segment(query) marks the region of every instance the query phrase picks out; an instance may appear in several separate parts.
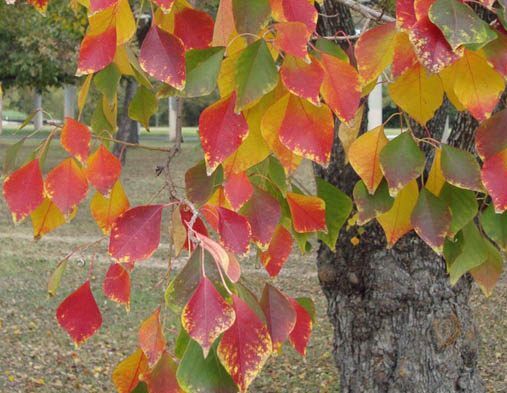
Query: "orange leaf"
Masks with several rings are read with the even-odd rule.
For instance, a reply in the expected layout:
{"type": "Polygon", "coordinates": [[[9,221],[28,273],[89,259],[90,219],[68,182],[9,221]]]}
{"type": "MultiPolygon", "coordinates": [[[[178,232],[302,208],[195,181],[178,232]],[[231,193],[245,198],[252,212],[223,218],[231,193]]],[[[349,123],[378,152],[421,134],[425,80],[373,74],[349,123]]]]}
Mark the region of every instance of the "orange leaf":
{"type": "Polygon", "coordinates": [[[73,158],[67,158],[49,172],[45,180],[45,191],[47,195],[55,204],[64,215],[68,215],[72,213],[75,208],[86,196],[88,188],[88,183],[84,172],[73,158]]]}
{"type": "Polygon", "coordinates": [[[165,351],[166,345],[166,340],[164,336],[162,326],[160,320],[160,307],[158,307],[149,318],[143,321],[139,329],[138,339],[140,347],[146,356],[150,367],[157,363],[165,351]]]}
{"type": "Polygon", "coordinates": [[[80,47],[77,74],[78,76],[86,74],[94,73],[101,70],[111,64],[115,56],[117,39],[116,34],[116,27],[114,25],[103,32],[96,35],[85,35],[80,47]]]}
{"type": "Polygon", "coordinates": [[[324,73],[321,67],[317,61],[313,61],[309,63],[299,58],[288,55],[285,58],[280,71],[282,81],[286,88],[293,94],[306,99],[313,103],[315,105],[319,105],[320,99],[319,95],[321,86],[324,79],[324,73]]]}
{"type": "Polygon", "coordinates": [[[91,214],[104,234],[109,234],[114,223],[120,215],[129,209],[130,205],[127,197],[120,181],[117,181],[111,191],[109,197],[104,196],[98,192],[92,198],[90,205],[91,214]]]}
{"type": "Polygon", "coordinates": [[[86,281],[84,284],[66,298],[59,306],[56,312],[58,322],[63,329],[65,329],[77,346],[82,344],[98,330],[102,324],[102,316],[90,288],[90,282],[86,281]]]}
{"type": "Polygon", "coordinates": [[[140,375],[145,374],[148,370],[147,360],[142,350],[138,348],[137,350],[125,359],[120,362],[115,368],[112,374],[112,379],[115,386],[119,393],[129,393],[135,389],[139,382],[140,375]]]}
{"type": "Polygon", "coordinates": [[[410,41],[407,33],[403,32],[399,32],[396,36],[395,40],[394,49],[393,59],[392,64],[392,74],[395,79],[402,74],[408,69],[415,65],[418,61],[411,42],[410,41]]]}
{"type": "Polygon", "coordinates": [[[262,252],[260,256],[262,262],[266,270],[271,277],[277,276],[283,266],[288,259],[292,249],[293,241],[291,234],[282,225],[278,225],[274,232],[270,243],[267,250],[262,252]]]}
{"type": "Polygon", "coordinates": [[[314,196],[308,196],[290,192],[287,192],[287,200],[292,217],[294,230],[299,233],[304,233],[322,231],[326,232],[327,228],[325,216],[325,203],[321,198],[314,196]]]}
{"type": "Polygon", "coordinates": [[[89,146],[91,138],[91,133],[87,126],[69,117],[66,116],[64,125],[61,132],[60,142],[65,150],[72,155],[82,163],[84,163],[88,157],[89,151],[89,146]]]}
{"type": "Polygon", "coordinates": [[[98,149],[92,154],[90,156],[87,161],[86,175],[88,179],[99,192],[105,195],[107,195],[118,180],[121,172],[121,163],[104,145],[100,145],[98,149]]]}
{"type": "Polygon", "coordinates": [[[105,295],[111,300],[124,305],[129,309],[130,305],[130,291],[131,285],[130,274],[127,269],[118,263],[112,263],[107,272],[103,284],[103,290],[105,295]]]}
{"type": "Polygon", "coordinates": [[[300,22],[286,22],[282,23],[275,24],[276,35],[274,44],[277,49],[286,53],[286,55],[291,55],[303,59],[309,60],[307,49],[307,45],[311,35],[306,26],[300,22]]]}
{"type": "Polygon", "coordinates": [[[45,198],[43,201],[30,215],[32,223],[34,238],[38,239],[47,233],[52,231],[66,222],[65,217],[58,208],[49,198],[45,198]]]}
{"type": "Polygon", "coordinates": [[[383,125],[363,134],[353,142],[349,149],[348,154],[350,164],[363,181],[367,188],[370,194],[373,194],[380,183],[383,177],[382,171],[380,167],[380,153],[384,146],[389,142],[385,135],[383,125]]]}

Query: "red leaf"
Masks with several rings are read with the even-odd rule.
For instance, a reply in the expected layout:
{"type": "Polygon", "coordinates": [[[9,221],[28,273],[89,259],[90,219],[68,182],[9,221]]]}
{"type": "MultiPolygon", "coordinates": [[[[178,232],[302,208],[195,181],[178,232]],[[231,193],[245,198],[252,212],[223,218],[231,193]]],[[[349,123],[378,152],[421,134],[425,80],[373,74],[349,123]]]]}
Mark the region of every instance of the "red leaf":
{"type": "Polygon", "coordinates": [[[87,126],[69,117],[66,117],[64,125],[61,132],[60,142],[65,150],[81,162],[84,163],[88,157],[89,151],[89,146],[91,138],[91,133],[87,126]]]}
{"type": "Polygon", "coordinates": [[[152,0],[158,5],[159,5],[163,12],[167,14],[168,13],[171,11],[173,6],[175,2],[175,0],[152,0]]]}
{"type": "Polygon", "coordinates": [[[412,28],[410,32],[410,38],[417,56],[419,60],[430,72],[437,73],[460,58],[455,54],[442,33],[434,24],[432,24],[427,16],[418,21],[412,28]]]}
{"type": "Polygon", "coordinates": [[[414,7],[414,0],[397,0],[396,5],[396,14],[397,24],[400,28],[404,29],[408,29],[416,23],[416,19],[414,7]]]}
{"type": "Polygon", "coordinates": [[[142,375],[142,379],[146,382],[149,393],[183,393],[183,390],[180,388],[176,378],[177,365],[167,352],[164,352],[155,366],[149,373],[142,375]]]}
{"type": "Polygon", "coordinates": [[[100,145],[98,149],[88,158],[87,162],[86,175],[88,179],[99,192],[105,195],[107,195],[119,178],[121,171],[121,163],[104,145],[100,145]]]}
{"type": "Polygon", "coordinates": [[[215,288],[213,284],[207,277],[203,277],[191,298],[184,308],[181,315],[182,325],[191,337],[201,345],[206,358],[213,343],[221,334],[231,327],[235,319],[234,309],[225,301],[215,288]]]}
{"type": "Polygon", "coordinates": [[[128,310],[130,303],[130,295],[131,287],[130,274],[127,269],[118,263],[112,263],[107,272],[103,284],[103,290],[105,295],[111,300],[125,305],[128,310]]]}
{"type": "Polygon", "coordinates": [[[73,158],[67,158],[49,172],[45,180],[45,190],[47,195],[55,204],[64,215],[70,215],[75,208],[86,196],[88,188],[88,183],[84,172],[73,158]]]}
{"type": "Polygon", "coordinates": [[[235,113],[234,110],[236,103],[236,94],[234,93],[228,97],[220,100],[208,107],[201,113],[199,121],[199,131],[202,147],[204,151],[208,174],[211,174],[218,166],[221,163],[239,147],[248,134],[248,125],[243,115],[235,113]]]}
{"type": "Polygon", "coordinates": [[[286,19],[290,22],[303,22],[311,34],[315,31],[318,14],[316,9],[314,5],[307,0],[282,0],[283,12],[286,19]]]}
{"type": "Polygon", "coordinates": [[[249,202],[243,207],[242,214],[247,217],[250,224],[253,241],[263,248],[267,247],[280,220],[281,214],[280,206],[277,200],[268,193],[256,187],[252,196],[249,202]]]}
{"type": "Polygon", "coordinates": [[[160,307],[158,307],[150,317],[143,321],[140,327],[138,336],[139,346],[147,357],[149,365],[152,366],[159,361],[166,348],[166,340],[164,336],[162,326],[160,320],[160,307]]]}
{"type": "Polygon", "coordinates": [[[58,322],[63,329],[69,334],[76,345],[80,345],[95,333],[100,327],[102,323],[102,317],[99,309],[90,288],[90,282],[86,281],[84,284],[66,298],[59,306],[56,312],[58,322]]]}
{"type": "Polygon", "coordinates": [[[158,247],[160,242],[160,230],[163,205],[147,205],[133,208],[127,211],[116,220],[112,227],[109,245],[109,252],[112,257],[120,262],[133,262],[149,258],[158,247]]]}
{"type": "Polygon", "coordinates": [[[250,225],[247,218],[231,210],[222,207],[218,207],[217,210],[219,216],[218,227],[219,236],[222,243],[226,249],[234,253],[241,254],[246,254],[249,249],[249,244],[251,233],[250,225]]]}
{"type": "Polygon", "coordinates": [[[241,392],[245,392],[252,381],[260,371],[272,352],[272,344],[267,327],[242,299],[233,294],[233,305],[236,315],[236,319],[232,327],[224,333],[217,350],[218,357],[223,365],[240,389],[241,392]]]}
{"type": "Polygon", "coordinates": [[[334,56],[323,53],[321,53],[320,63],[324,71],[324,79],[321,88],[321,92],[325,101],[339,119],[345,122],[351,121],[358,110],[361,96],[361,90],[358,73],[350,64],[334,56]]]}
{"type": "Polygon", "coordinates": [[[179,38],[153,25],[147,34],[142,44],[139,57],[139,61],[142,69],[154,78],[167,84],[179,90],[183,89],[185,85],[186,72],[185,67],[185,50],[183,44],[179,38]]]}
{"type": "Polygon", "coordinates": [[[309,341],[312,329],[312,319],[310,315],[305,308],[298,303],[295,299],[289,298],[292,305],[296,312],[297,317],[296,322],[294,328],[290,334],[289,339],[291,343],[294,347],[302,356],[306,356],[306,351],[307,345],[309,341]]]}
{"type": "Polygon", "coordinates": [[[396,78],[401,75],[407,70],[414,66],[418,61],[412,45],[406,33],[398,33],[396,37],[394,48],[394,52],[391,70],[394,78],[396,78]]]}
{"type": "Polygon", "coordinates": [[[205,12],[189,8],[186,8],[174,14],[174,34],[181,39],[186,50],[195,49],[204,49],[210,46],[213,37],[214,23],[212,17],[205,12]]]}
{"type": "Polygon", "coordinates": [[[81,75],[93,73],[101,70],[111,64],[114,58],[116,51],[116,26],[112,26],[100,34],[94,35],[85,35],[80,47],[78,64],[77,75],[81,75]]]}
{"type": "Polygon", "coordinates": [[[138,349],[125,359],[120,362],[115,368],[112,374],[112,379],[115,386],[119,393],[130,393],[135,389],[139,382],[140,376],[148,371],[147,359],[141,349],[138,349]]]}
{"type": "Polygon", "coordinates": [[[507,210],[507,148],[486,159],[483,164],[482,171],[482,181],[493,201],[496,213],[501,213],[507,210]]]}
{"type": "Polygon", "coordinates": [[[284,23],[279,23],[275,25],[276,35],[274,43],[275,47],[279,50],[296,57],[309,60],[307,49],[308,42],[310,38],[311,34],[303,23],[299,22],[286,22],[284,23]]]}
{"type": "Polygon", "coordinates": [[[33,211],[42,203],[44,198],[43,193],[43,181],[38,159],[34,159],[22,167],[18,169],[5,179],[3,185],[3,194],[12,215],[13,221],[16,223],[21,221],[33,211]]]}
{"type": "Polygon", "coordinates": [[[280,141],[292,152],[325,166],[329,163],[334,134],[334,121],[332,113],[327,106],[323,105],[318,107],[291,94],[289,94],[279,101],[288,100],[286,108],[280,128],[279,135],[280,141]]]}
{"type": "Polygon", "coordinates": [[[281,78],[284,85],[293,94],[306,99],[316,105],[320,104],[320,90],[324,77],[324,73],[321,67],[317,61],[313,61],[309,64],[303,60],[289,55],[285,57],[284,61],[280,70],[281,78]]]}
{"type": "Polygon", "coordinates": [[[507,147],[507,133],[505,127],[507,123],[507,109],[505,109],[495,114],[490,118],[483,121],[476,130],[476,148],[480,157],[484,160],[498,153],[507,147]]]}
{"type": "Polygon", "coordinates": [[[90,0],[90,13],[92,14],[106,9],[113,5],[116,5],[118,2],[118,0],[90,0]]]}
{"type": "Polygon", "coordinates": [[[423,18],[427,17],[429,12],[430,8],[435,1],[436,0],[414,0],[414,10],[417,20],[423,19],[423,18]]]}
{"type": "Polygon", "coordinates": [[[228,177],[224,185],[224,192],[227,199],[231,205],[234,210],[238,210],[249,200],[253,193],[253,187],[250,182],[245,172],[241,172],[237,173],[231,173],[228,177]]]}
{"type": "Polygon", "coordinates": [[[34,6],[40,13],[44,14],[47,8],[48,2],[48,0],[28,0],[28,3],[34,6]]]}
{"type": "Polygon", "coordinates": [[[291,253],[293,241],[291,234],[283,226],[279,225],[276,229],[267,250],[261,253],[260,258],[266,270],[271,277],[277,276],[283,266],[291,253]]]}
{"type": "Polygon", "coordinates": [[[327,231],[325,216],[325,202],[320,198],[313,196],[308,196],[290,192],[287,192],[287,200],[292,217],[294,230],[299,233],[303,233],[321,231],[327,231]]]}
{"type": "Polygon", "coordinates": [[[274,287],[268,284],[266,284],[264,288],[260,304],[266,318],[273,346],[273,350],[277,350],[288,338],[296,323],[296,312],[289,300],[284,294],[274,287]]]}

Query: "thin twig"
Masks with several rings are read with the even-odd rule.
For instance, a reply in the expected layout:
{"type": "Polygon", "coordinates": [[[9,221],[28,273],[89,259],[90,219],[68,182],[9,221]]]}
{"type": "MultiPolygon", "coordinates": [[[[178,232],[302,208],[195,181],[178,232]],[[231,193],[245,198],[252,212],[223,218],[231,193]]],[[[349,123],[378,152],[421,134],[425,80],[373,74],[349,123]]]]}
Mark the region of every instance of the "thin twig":
{"type": "Polygon", "coordinates": [[[388,22],[394,22],[396,19],[386,14],[382,11],[378,11],[369,7],[359,3],[353,0],[338,0],[336,1],[347,6],[353,10],[358,12],[365,16],[365,17],[379,21],[388,22]]]}

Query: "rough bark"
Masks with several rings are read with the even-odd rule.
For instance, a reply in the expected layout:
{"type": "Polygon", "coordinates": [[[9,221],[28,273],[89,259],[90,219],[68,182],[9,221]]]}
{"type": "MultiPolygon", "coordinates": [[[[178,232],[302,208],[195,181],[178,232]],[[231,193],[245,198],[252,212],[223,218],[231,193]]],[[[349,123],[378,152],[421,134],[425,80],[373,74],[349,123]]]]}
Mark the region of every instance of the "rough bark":
{"type": "MultiPolygon", "coordinates": [[[[317,263],[320,283],[328,302],[328,315],[334,327],[334,357],[340,372],[341,393],[377,392],[402,393],[439,393],[460,392],[479,393],[484,391],[477,367],[479,338],[469,305],[471,282],[469,277],[464,278],[454,287],[450,286],[444,261],[439,257],[415,235],[407,235],[391,249],[387,250],[383,232],[378,224],[372,222],[366,226],[364,233],[360,235],[356,228],[342,229],[335,253],[321,243],[317,263]],[[355,247],[350,240],[356,235],[361,242],[355,247]]],[[[344,165],[342,148],[335,137],[332,160],[328,168],[316,167],[316,174],[324,178],[350,195],[357,178],[351,167],[344,165]]],[[[325,0],[323,11],[328,15],[338,15],[335,19],[325,18],[320,21],[319,30],[328,36],[339,30],[351,35],[353,27],[349,11],[332,0],[325,0]]],[[[461,118],[459,128],[453,132],[452,141],[469,140],[472,124],[461,118]]],[[[438,139],[445,123],[444,107],[428,128],[434,138],[438,139]]]]}

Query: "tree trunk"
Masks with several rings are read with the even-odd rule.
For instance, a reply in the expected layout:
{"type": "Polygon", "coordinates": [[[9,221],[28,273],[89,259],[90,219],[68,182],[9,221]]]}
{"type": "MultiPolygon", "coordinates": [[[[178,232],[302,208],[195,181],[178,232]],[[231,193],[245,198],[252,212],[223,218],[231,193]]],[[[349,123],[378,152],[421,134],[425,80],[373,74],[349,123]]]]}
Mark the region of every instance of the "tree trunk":
{"type": "Polygon", "coordinates": [[[1,81],[0,83],[0,135],[2,134],[3,130],[3,91],[1,81]]]}
{"type": "MultiPolygon", "coordinates": [[[[392,249],[387,249],[383,230],[375,221],[365,226],[365,233],[359,234],[356,227],[342,230],[334,253],[324,245],[320,244],[317,262],[320,283],[328,302],[328,315],[334,328],[334,358],[340,371],[340,393],[378,392],[399,393],[441,393],[460,392],[478,393],[485,392],[477,368],[479,338],[469,305],[471,281],[468,276],[460,280],[455,287],[451,287],[444,262],[414,234],[405,235],[392,249]],[[355,247],[350,240],[357,236],[361,242],[355,247]]],[[[316,173],[350,195],[358,178],[350,166],[344,166],[343,151],[336,137],[331,164],[326,168],[316,167],[316,173]]],[[[319,25],[320,32],[330,36],[340,29],[349,35],[354,32],[349,11],[335,1],[325,0],[322,12],[328,15],[339,15],[335,18],[321,18],[319,25]]],[[[445,106],[428,126],[434,138],[438,138],[445,124],[446,112],[445,106]]],[[[462,140],[457,133],[472,132],[467,122],[462,121],[462,125],[451,137],[462,140]]]]}
{"type": "MultiPolygon", "coordinates": [[[[118,130],[115,138],[120,141],[137,144],[139,143],[139,131],[137,122],[129,118],[128,113],[128,108],[131,101],[135,94],[137,86],[135,81],[129,77],[126,81],[125,96],[120,116],[118,130]]],[[[127,150],[126,145],[118,142],[114,144],[113,153],[121,160],[123,165],[125,163],[127,150]]]]}
{"type": "Polygon", "coordinates": [[[34,111],[37,111],[34,116],[33,121],[35,131],[36,130],[41,129],[43,126],[43,122],[42,101],[42,92],[39,90],[35,90],[34,95],[34,111]]]}

